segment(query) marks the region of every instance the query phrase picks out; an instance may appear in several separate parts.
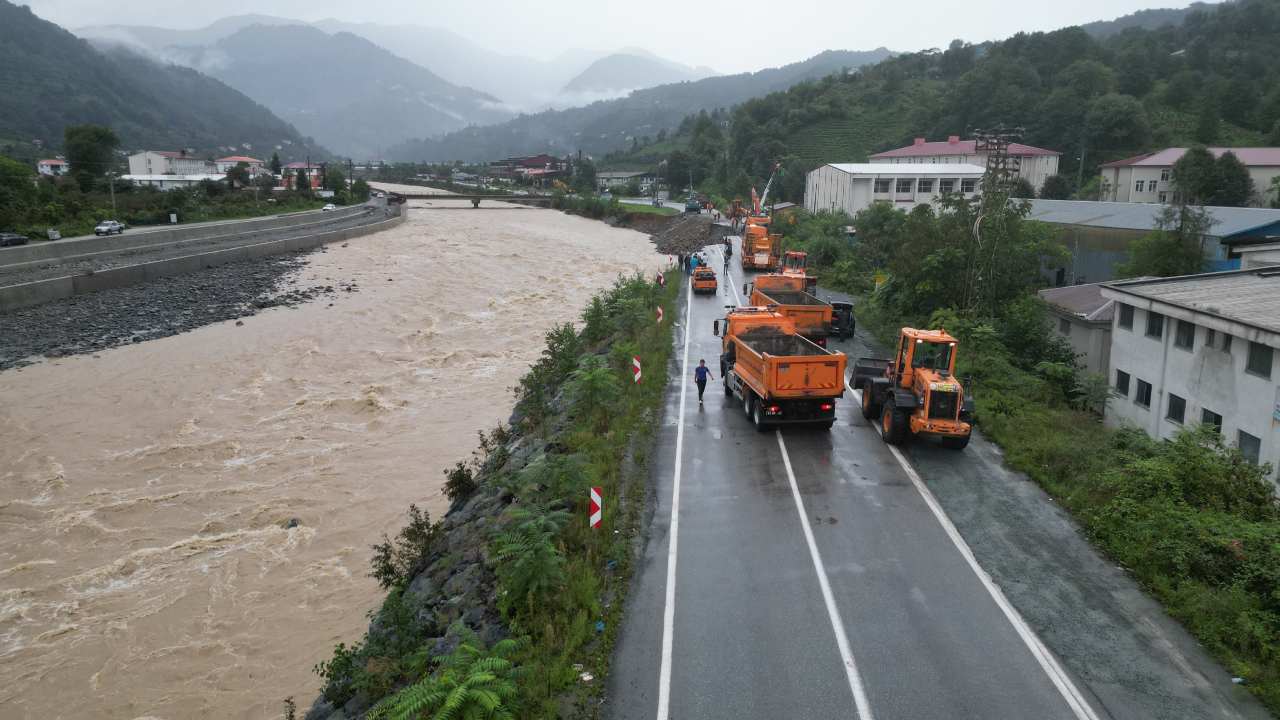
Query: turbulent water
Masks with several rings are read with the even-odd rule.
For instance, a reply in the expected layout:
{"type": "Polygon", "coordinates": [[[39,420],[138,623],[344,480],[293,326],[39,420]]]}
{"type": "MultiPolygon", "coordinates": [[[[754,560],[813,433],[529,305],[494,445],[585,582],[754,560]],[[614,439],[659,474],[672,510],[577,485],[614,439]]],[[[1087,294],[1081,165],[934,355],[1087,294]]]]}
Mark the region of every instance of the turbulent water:
{"type": "Polygon", "coordinates": [[[286,695],[307,704],[319,686],[310,668],[338,642],[358,639],[379,596],[367,574],[370,544],[401,526],[410,501],[442,513],[441,470],[471,453],[479,429],[492,427],[509,415],[515,381],[542,350],[542,335],[551,324],[577,317],[589,296],[622,273],[654,270],[660,262],[646,236],[548,210],[413,209],[405,225],[314,255],[300,282],[357,281],[360,292],[291,309],[279,309],[172,337],[0,374],[0,715],[6,718],[277,718],[286,695]]]}

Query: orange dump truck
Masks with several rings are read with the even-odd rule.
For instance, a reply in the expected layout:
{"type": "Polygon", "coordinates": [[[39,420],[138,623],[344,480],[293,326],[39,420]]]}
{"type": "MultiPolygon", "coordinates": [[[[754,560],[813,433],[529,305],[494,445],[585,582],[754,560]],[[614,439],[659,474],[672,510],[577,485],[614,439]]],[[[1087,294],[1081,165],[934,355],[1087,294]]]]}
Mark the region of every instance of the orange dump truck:
{"type": "Polygon", "coordinates": [[[691,279],[693,293],[709,293],[714,294],[717,290],[718,286],[716,273],[709,268],[700,266],[694,270],[691,279]]]}
{"type": "Polygon", "coordinates": [[[777,269],[780,263],[781,235],[769,233],[770,218],[766,216],[753,216],[747,218],[742,240],[741,262],[743,270],[757,270],[772,271],[777,269]]]}
{"type": "Polygon", "coordinates": [[[759,275],[749,290],[750,304],[754,306],[769,307],[793,321],[798,333],[825,348],[828,337],[832,334],[833,318],[833,306],[805,291],[807,285],[806,276],[782,275],[759,275]]]}
{"type": "Polygon", "coordinates": [[[760,431],[774,425],[811,424],[828,429],[835,423],[835,403],[843,394],[847,358],[843,353],[829,351],[798,334],[792,321],[781,314],[765,308],[736,308],[714,324],[715,335],[722,337],[721,371],[727,396],[741,399],[744,411],[760,431]]]}

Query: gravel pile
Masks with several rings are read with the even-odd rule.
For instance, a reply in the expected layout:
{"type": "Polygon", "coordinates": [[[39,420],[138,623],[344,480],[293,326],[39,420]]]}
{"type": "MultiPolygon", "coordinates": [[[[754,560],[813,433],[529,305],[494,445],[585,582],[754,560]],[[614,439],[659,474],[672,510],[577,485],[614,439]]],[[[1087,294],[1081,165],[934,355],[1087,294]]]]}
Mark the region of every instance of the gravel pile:
{"type": "Polygon", "coordinates": [[[686,214],[673,219],[666,227],[652,236],[658,252],[671,255],[693,253],[708,244],[717,242],[729,232],[726,226],[713,224],[710,214],[686,214]]]}
{"type": "Polygon", "coordinates": [[[321,297],[358,290],[355,283],[298,287],[295,278],[310,252],[324,252],[320,249],[229,264],[195,273],[161,279],[139,285],[84,294],[37,306],[0,313],[0,371],[31,364],[43,357],[53,358],[99,351],[127,344],[178,334],[217,322],[248,316],[266,308],[298,305],[321,297]]]}

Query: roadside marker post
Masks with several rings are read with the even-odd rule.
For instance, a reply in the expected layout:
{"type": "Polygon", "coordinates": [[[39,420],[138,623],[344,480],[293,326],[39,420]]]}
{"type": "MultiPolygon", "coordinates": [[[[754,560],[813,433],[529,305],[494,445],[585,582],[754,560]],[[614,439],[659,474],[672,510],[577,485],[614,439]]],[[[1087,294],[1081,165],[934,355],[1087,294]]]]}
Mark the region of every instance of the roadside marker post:
{"type": "Polygon", "coordinates": [[[602,487],[592,487],[590,491],[590,524],[592,528],[600,528],[602,521],[602,487]]]}
{"type": "Polygon", "coordinates": [[[662,323],[664,316],[664,312],[662,307],[658,307],[656,311],[657,321],[658,325],[662,323]]]}
{"type": "Polygon", "coordinates": [[[634,382],[638,385],[641,381],[641,360],[639,356],[633,356],[633,366],[634,382]]]}

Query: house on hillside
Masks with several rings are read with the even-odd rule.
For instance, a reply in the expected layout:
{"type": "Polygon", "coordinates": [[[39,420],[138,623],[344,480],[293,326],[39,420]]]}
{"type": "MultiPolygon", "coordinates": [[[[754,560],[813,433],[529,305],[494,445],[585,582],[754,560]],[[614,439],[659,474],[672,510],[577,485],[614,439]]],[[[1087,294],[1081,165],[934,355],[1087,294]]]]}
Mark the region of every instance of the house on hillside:
{"type": "Polygon", "coordinates": [[[251,177],[256,177],[266,171],[265,163],[261,160],[246,156],[229,156],[214,160],[217,171],[224,174],[242,162],[248,166],[248,171],[251,177]]]}
{"type": "Polygon", "coordinates": [[[492,176],[502,178],[517,180],[540,181],[552,178],[568,176],[571,170],[571,165],[567,160],[544,153],[532,156],[520,156],[508,157],[503,160],[490,162],[488,166],[492,176]]]}
{"type": "MultiPolygon", "coordinates": [[[[928,141],[923,137],[916,137],[912,145],[874,154],[869,157],[870,162],[876,164],[970,164],[986,167],[988,153],[984,150],[978,150],[976,140],[961,140],[959,136],[952,135],[945,141],[928,141]]],[[[1060,152],[1017,143],[1009,145],[1009,156],[1018,165],[1018,176],[1025,179],[1039,192],[1047,178],[1058,173],[1060,152]]]]}
{"type": "Polygon", "coordinates": [[[317,189],[321,187],[323,176],[323,166],[319,164],[309,164],[305,162],[293,162],[282,166],[283,186],[289,189],[293,189],[299,169],[303,170],[310,183],[310,189],[317,189]]]}
{"type": "Polygon", "coordinates": [[[642,171],[601,171],[596,174],[598,190],[603,191],[624,187],[634,182],[638,185],[642,194],[649,192],[655,180],[654,173],[642,171]]]}
{"type": "Polygon", "coordinates": [[[1039,295],[1046,303],[1057,332],[1068,342],[1080,358],[1085,369],[1090,372],[1108,375],[1114,302],[1102,294],[1102,284],[1090,284],[1044,289],[1039,291],[1039,295]]]}
{"type": "Polygon", "coordinates": [[[809,212],[842,211],[851,216],[877,202],[883,202],[908,211],[920,204],[932,204],[944,193],[959,193],[971,198],[979,191],[980,181],[985,171],[983,167],[969,164],[918,164],[834,163],[822,166],[808,173],[806,179],[804,205],[809,212]]]}
{"type": "Polygon", "coordinates": [[[1280,464],[1280,321],[1280,265],[1266,268],[1157,279],[1142,279],[1105,284],[1102,295],[1114,302],[1110,363],[1113,394],[1106,416],[1108,425],[1133,424],[1157,439],[1171,437],[1182,427],[1198,424],[1213,426],[1253,464],[1272,463],[1272,481],[1280,464]]]}
{"type": "MultiPolygon", "coordinates": [[[[1117,202],[1154,203],[1175,203],[1175,190],[1172,183],[1172,167],[1185,153],[1187,148],[1175,147],[1106,163],[1100,166],[1102,193],[1102,199],[1117,202]]],[[[1254,184],[1255,196],[1249,204],[1256,207],[1268,206],[1277,197],[1272,188],[1272,180],[1280,175],[1280,147],[1210,147],[1209,151],[1217,158],[1230,151],[1245,165],[1254,184]]]]}
{"type": "Polygon", "coordinates": [[[220,182],[226,179],[225,174],[212,173],[190,174],[131,174],[121,175],[121,179],[134,185],[152,187],[162,190],[191,187],[206,181],[220,182]]]}
{"type": "Polygon", "coordinates": [[[37,161],[36,169],[39,175],[57,177],[65,175],[69,170],[69,165],[66,160],[59,158],[45,159],[37,161]]]}

